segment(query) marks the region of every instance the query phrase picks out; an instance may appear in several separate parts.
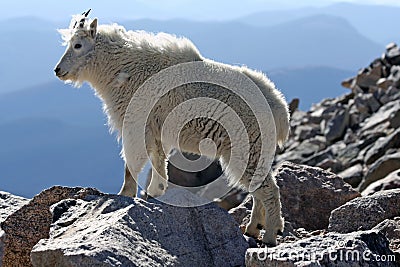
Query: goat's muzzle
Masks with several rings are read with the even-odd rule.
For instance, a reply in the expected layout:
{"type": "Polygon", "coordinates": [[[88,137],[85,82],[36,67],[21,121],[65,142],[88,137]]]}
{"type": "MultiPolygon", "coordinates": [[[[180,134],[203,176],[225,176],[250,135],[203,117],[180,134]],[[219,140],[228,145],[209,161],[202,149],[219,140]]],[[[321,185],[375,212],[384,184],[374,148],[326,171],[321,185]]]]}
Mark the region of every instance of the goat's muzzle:
{"type": "Polygon", "coordinates": [[[58,67],[57,66],[54,70],[55,73],[58,77],[60,70],[60,68],[58,67]]]}

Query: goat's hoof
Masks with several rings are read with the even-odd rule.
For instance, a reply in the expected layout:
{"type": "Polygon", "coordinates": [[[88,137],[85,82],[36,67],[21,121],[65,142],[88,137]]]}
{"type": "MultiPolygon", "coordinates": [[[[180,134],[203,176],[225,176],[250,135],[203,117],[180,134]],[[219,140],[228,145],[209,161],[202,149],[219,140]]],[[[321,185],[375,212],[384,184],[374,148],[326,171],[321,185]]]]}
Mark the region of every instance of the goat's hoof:
{"type": "Polygon", "coordinates": [[[252,227],[247,226],[245,230],[244,234],[250,237],[252,237],[256,239],[258,238],[260,234],[260,229],[259,231],[258,227],[252,227]]]}
{"type": "Polygon", "coordinates": [[[262,241],[265,245],[265,246],[269,247],[273,247],[277,246],[277,242],[276,239],[266,239],[263,237],[262,241]]]}
{"type": "Polygon", "coordinates": [[[262,240],[263,243],[266,244],[267,247],[273,247],[277,245],[277,232],[279,232],[279,230],[267,229],[266,230],[263,235],[262,240]]]}
{"type": "Polygon", "coordinates": [[[163,185],[161,184],[157,187],[152,187],[147,189],[147,195],[151,196],[152,198],[156,198],[160,196],[164,195],[164,194],[166,190],[166,186],[161,187],[160,185],[163,185]]]}

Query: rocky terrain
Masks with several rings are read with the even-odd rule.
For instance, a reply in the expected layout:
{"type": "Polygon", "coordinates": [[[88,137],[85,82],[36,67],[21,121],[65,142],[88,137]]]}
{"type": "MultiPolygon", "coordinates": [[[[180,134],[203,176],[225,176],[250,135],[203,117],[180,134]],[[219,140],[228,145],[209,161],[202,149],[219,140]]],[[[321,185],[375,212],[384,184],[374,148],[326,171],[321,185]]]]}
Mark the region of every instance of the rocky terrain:
{"type": "Polygon", "coordinates": [[[333,172],[337,174],[363,194],[370,194],[383,188],[398,188],[399,182],[394,172],[400,168],[400,156],[399,152],[400,142],[400,51],[396,44],[391,43],[387,47],[386,52],[367,67],[360,70],[357,76],[342,82],[342,85],[351,90],[347,95],[332,99],[326,99],[315,105],[308,112],[296,110],[292,105],[291,137],[285,148],[277,158],[278,162],[286,160],[296,163],[319,167],[333,172]]]}
{"type": "MultiPolygon", "coordinates": [[[[188,191],[171,186],[160,200],[152,199],[148,201],[107,194],[91,188],[73,188],[57,186],[45,190],[30,200],[0,192],[0,265],[5,266],[283,266],[400,266],[400,49],[394,44],[390,44],[382,56],[363,69],[353,78],[343,81],[342,85],[349,88],[349,93],[337,98],[323,100],[306,112],[297,110],[298,100],[293,100],[290,106],[292,117],[290,139],[283,150],[278,153],[274,172],[280,188],[285,227],[276,247],[266,247],[257,239],[243,235],[243,230],[250,217],[252,201],[249,196],[239,205],[233,208],[244,194],[234,191],[226,198],[214,203],[188,208],[177,207],[165,204],[162,200],[174,199],[186,203],[203,203],[208,196],[205,192],[188,191]]],[[[214,175],[221,172],[215,164],[211,168],[200,174],[185,175],[170,167],[169,171],[175,183],[188,186],[193,178],[197,178],[196,185],[215,179],[214,175]]],[[[225,187],[225,183],[219,183],[217,187],[225,187]]]]}
{"type": "MultiPolygon", "coordinates": [[[[314,105],[308,112],[297,110],[298,98],[290,103],[291,117],[291,129],[290,140],[276,158],[277,165],[286,161],[299,164],[321,168],[348,184],[360,195],[338,207],[327,206],[332,201],[341,199],[337,189],[327,185],[321,177],[313,173],[306,179],[302,178],[304,171],[296,178],[301,180],[301,189],[292,184],[290,191],[294,196],[285,195],[286,183],[282,183],[281,175],[288,164],[284,163],[278,170],[277,179],[281,189],[282,205],[287,227],[279,245],[274,248],[252,248],[246,252],[246,266],[312,266],[316,265],[335,266],[398,266],[400,262],[400,86],[400,48],[392,42],[381,57],[376,59],[367,67],[360,70],[356,76],[342,82],[343,86],[350,89],[348,94],[332,99],[326,99],[314,105]],[[296,214],[295,218],[288,216],[288,207],[292,213],[303,201],[307,204],[300,210],[305,214],[296,214]],[[296,205],[285,203],[289,197],[298,198],[296,205]],[[325,192],[317,192],[325,186],[332,190],[332,196],[325,192]],[[356,255],[370,254],[374,257],[349,257],[352,252],[356,255]],[[310,220],[309,224],[305,223],[299,224],[299,219],[310,220]],[[316,177],[321,184],[310,183],[316,177]],[[312,191],[318,198],[309,197],[312,191]],[[326,209],[327,220],[322,209],[326,209]],[[299,193],[303,189],[307,192],[299,193]]],[[[248,211],[251,206],[246,201],[237,208],[230,211],[242,215],[244,209],[248,211]]],[[[249,215],[236,217],[240,224],[245,224],[249,215]]]]}
{"type": "MultiPolygon", "coordinates": [[[[23,205],[29,202],[29,200],[18,196],[15,196],[6,192],[0,191],[0,223],[1,223],[6,220],[7,217],[16,211],[23,205]]],[[[4,249],[5,233],[2,229],[0,224],[0,266],[1,264],[1,260],[3,257],[4,249]]]]}

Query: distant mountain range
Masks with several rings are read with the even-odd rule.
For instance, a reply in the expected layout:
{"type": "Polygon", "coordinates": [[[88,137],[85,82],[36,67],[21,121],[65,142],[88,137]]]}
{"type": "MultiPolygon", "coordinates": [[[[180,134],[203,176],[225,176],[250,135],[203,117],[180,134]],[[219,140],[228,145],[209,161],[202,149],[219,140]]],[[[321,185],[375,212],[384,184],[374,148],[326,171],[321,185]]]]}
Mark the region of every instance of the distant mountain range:
{"type": "Polygon", "coordinates": [[[395,41],[400,41],[398,26],[400,23],[400,16],[397,15],[400,13],[400,7],[377,5],[363,5],[347,3],[339,3],[323,7],[313,7],[292,9],[264,11],[246,16],[237,20],[246,24],[256,26],[274,26],[291,21],[318,15],[326,15],[338,17],[346,20],[361,34],[371,40],[382,45],[395,41]]]}
{"type": "MultiPolygon", "coordinates": [[[[280,16],[286,19],[275,19],[275,13],[260,14],[234,21],[216,22],[198,22],[179,20],[158,21],[152,20],[118,21],[128,29],[135,29],[152,31],[156,32],[163,31],[190,38],[194,42],[205,57],[231,64],[243,64],[256,69],[269,71],[284,68],[299,68],[313,66],[320,66],[348,70],[355,70],[371,61],[376,55],[382,51],[383,45],[369,39],[360,33],[361,31],[344,18],[333,12],[326,14],[325,9],[313,13],[308,16],[306,11],[300,10],[296,16],[292,15],[293,11],[287,11],[280,16]]],[[[65,48],[61,46],[61,39],[55,29],[67,27],[69,23],[66,18],[64,22],[51,22],[37,18],[27,17],[3,21],[0,21],[0,56],[2,60],[0,66],[0,93],[18,90],[49,81],[53,76],[52,69],[63,53],[65,48]]],[[[100,19],[100,23],[109,23],[109,21],[104,21],[100,19]]],[[[370,24],[376,23],[371,19],[370,24]]]]}
{"type": "Polygon", "coordinates": [[[99,126],[107,124],[106,118],[102,111],[101,101],[95,97],[92,89],[85,85],[78,89],[62,83],[54,78],[51,82],[45,83],[14,92],[7,93],[0,95],[0,123],[2,123],[29,118],[40,118],[54,120],[60,120],[65,123],[72,125],[85,126],[99,126]]]}
{"type": "Polygon", "coordinates": [[[0,97],[0,110],[2,117],[0,117],[0,189],[31,197],[45,188],[56,184],[76,186],[78,185],[98,187],[107,192],[116,193],[123,180],[123,162],[119,155],[121,147],[117,142],[115,136],[110,135],[105,124],[106,120],[101,110],[101,105],[87,86],[78,91],[59,82],[52,82],[13,93],[5,94],[0,97]]]}
{"type": "Polygon", "coordinates": [[[123,23],[128,29],[142,29],[150,31],[161,31],[189,37],[199,49],[204,56],[215,60],[233,64],[243,64],[255,69],[270,70],[289,67],[323,66],[348,70],[356,69],[365,64],[382,50],[381,46],[363,36],[350,24],[342,18],[329,15],[314,15],[314,16],[298,19],[272,26],[252,26],[239,22],[195,22],[175,20],[162,22],[147,20],[143,20],[123,23]]]}

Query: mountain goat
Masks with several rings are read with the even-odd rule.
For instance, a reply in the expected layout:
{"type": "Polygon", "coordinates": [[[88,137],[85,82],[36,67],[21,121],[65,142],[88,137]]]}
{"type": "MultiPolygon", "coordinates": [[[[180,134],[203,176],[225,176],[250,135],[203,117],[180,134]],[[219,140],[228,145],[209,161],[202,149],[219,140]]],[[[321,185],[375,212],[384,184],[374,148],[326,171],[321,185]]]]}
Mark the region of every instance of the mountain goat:
{"type": "MultiPolygon", "coordinates": [[[[210,77],[221,73],[243,76],[254,85],[256,89],[236,84],[246,96],[256,96],[258,91],[261,97],[252,98],[265,102],[271,112],[270,124],[274,134],[262,137],[262,130],[253,111],[249,106],[253,103],[246,103],[241,96],[230,90],[212,82],[193,82],[180,85],[164,94],[152,108],[146,124],[145,137],[147,152],[152,163],[153,172],[151,181],[147,190],[148,194],[155,197],[162,195],[167,187],[166,163],[170,150],[176,147],[169,138],[161,139],[165,121],[170,118],[168,126],[182,120],[180,116],[186,116],[197,108],[191,105],[179,113],[173,112],[173,108],[195,99],[202,103],[197,109],[210,116],[198,116],[184,121],[179,133],[173,138],[179,138],[178,150],[190,153],[201,154],[219,159],[231,185],[248,189],[253,178],[257,178],[261,181],[254,190],[250,190],[253,200],[251,220],[246,227],[246,234],[257,237],[260,233],[260,229],[264,228],[263,242],[270,245],[276,245],[277,234],[283,230],[283,219],[281,215],[281,205],[278,186],[270,171],[272,160],[261,153],[261,146],[263,141],[273,144],[268,152],[273,158],[277,144],[282,145],[287,138],[289,129],[289,113],[284,97],[264,74],[242,67],[218,63],[202,57],[196,47],[187,39],[163,33],[155,34],[139,31],[127,31],[120,25],[97,25],[97,19],[90,20],[87,16],[89,12],[74,16],[68,29],[59,30],[67,48],[54,70],[57,77],[66,82],[71,82],[78,86],[87,81],[94,89],[97,96],[102,100],[104,110],[107,115],[110,128],[125,139],[123,130],[128,116],[127,110],[131,101],[136,101],[134,107],[135,111],[128,115],[141,120],[141,110],[146,108],[148,97],[136,94],[141,86],[153,76],[171,67],[186,63],[201,63],[208,68],[210,77]],[[248,139],[249,151],[235,156],[231,152],[236,146],[232,141],[236,133],[228,133],[223,124],[227,122],[225,114],[229,111],[235,113],[245,128],[245,135],[248,139]],[[228,164],[236,156],[248,159],[244,173],[237,170],[236,164],[228,164]],[[201,145],[203,140],[211,140],[214,144],[214,152],[201,150],[201,145]],[[202,102],[205,98],[217,100],[217,102],[202,102]],[[262,166],[261,171],[255,170],[258,165],[262,166]]],[[[135,144],[129,147],[124,147],[122,154],[125,155],[125,175],[124,182],[119,194],[132,197],[136,197],[138,175],[146,162],[147,158],[138,157],[133,160],[127,160],[128,149],[131,154],[139,152],[140,148],[135,144]]],[[[182,73],[166,79],[170,83],[186,74],[182,73]]],[[[129,129],[129,136],[139,134],[139,129],[129,129]]],[[[157,90],[157,84],[146,93],[157,90]]]]}

